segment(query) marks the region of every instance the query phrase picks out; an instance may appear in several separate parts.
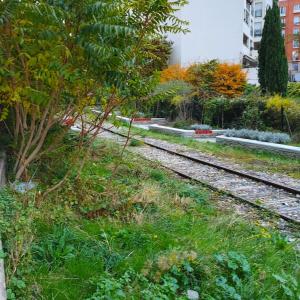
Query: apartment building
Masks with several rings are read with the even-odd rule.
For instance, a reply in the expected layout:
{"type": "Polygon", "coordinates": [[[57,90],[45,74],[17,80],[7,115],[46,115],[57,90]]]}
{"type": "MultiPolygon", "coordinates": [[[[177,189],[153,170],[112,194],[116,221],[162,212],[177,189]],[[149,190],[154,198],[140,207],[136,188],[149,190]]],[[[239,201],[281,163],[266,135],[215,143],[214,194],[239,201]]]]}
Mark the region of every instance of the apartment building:
{"type": "Polygon", "coordinates": [[[299,53],[300,43],[299,41],[300,37],[300,0],[279,0],[280,13],[281,17],[282,25],[282,33],[285,39],[285,43],[286,53],[289,64],[289,73],[291,81],[300,81],[300,57],[299,53]]]}
{"type": "Polygon", "coordinates": [[[272,1],[274,0],[254,0],[254,51],[253,55],[257,58],[258,58],[258,50],[260,46],[261,39],[264,26],[264,19],[268,8],[272,6],[272,1]]]}
{"type": "Polygon", "coordinates": [[[232,0],[228,1],[218,0],[190,0],[188,4],[180,12],[180,17],[190,22],[190,33],[186,34],[171,35],[169,38],[173,43],[173,52],[170,61],[171,64],[180,64],[185,66],[195,62],[201,62],[214,59],[224,62],[240,64],[248,70],[249,80],[252,83],[257,83],[257,51],[261,37],[264,16],[268,5],[272,5],[272,0],[232,0]]]}

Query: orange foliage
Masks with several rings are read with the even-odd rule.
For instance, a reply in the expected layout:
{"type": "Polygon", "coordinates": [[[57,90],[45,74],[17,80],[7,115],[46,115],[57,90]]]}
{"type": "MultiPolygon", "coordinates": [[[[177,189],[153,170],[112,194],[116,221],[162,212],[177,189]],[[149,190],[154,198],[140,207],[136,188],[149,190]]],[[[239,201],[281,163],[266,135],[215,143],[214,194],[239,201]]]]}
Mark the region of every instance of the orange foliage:
{"type": "Polygon", "coordinates": [[[201,63],[196,63],[191,65],[187,70],[187,76],[186,81],[196,87],[198,92],[198,96],[202,99],[208,99],[213,97],[216,96],[216,93],[212,85],[212,84],[214,80],[214,75],[219,64],[216,60],[212,60],[207,62],[201,63]]]}
{"type": "Polygon", "coordinates": [[[214,89],[218,94],[231,98],[237,97],[243,94],[246,83],[246,75],[241,69],[240,65],[232,65],[223,63],[225,64],[219,64],[214,74],[214,79],[212,85],[214,89]]]}
{"type": "Polygon", "coordinates": [[[170,66],[166,69],[161,72],[161,76],[160,80],[162,84],[163,83],[170,81],[177,80],[181,80],[185,81],[187,74],[187,73],[186,69],[181,67],[180,65],[176,64],[177,65],[172,65],[170,66]]]}

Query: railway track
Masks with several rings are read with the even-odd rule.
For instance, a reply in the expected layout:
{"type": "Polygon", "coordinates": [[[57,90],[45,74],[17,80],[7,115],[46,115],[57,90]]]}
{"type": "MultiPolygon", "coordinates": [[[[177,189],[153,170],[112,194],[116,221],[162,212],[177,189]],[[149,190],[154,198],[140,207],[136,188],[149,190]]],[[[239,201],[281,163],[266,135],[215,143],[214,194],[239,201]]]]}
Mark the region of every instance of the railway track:
{"type": "MultiPolygon", "coordinates": [[[[185,178],[197,181],[215,190],[223,192],[240,201],[245,202],[258,209],[279,217],[289,222],[300,225],[300,190],[295,187],[249,174],[244,171],[238,170],[197,157],[172,150],[173,148],[161,143],[157,140],[140,139],[144,144],[144,146],[132,148],[131,151],[141,155],[150,160],[155,160],[168,169],[185,178]]],[[[120,142],[128,137],[126,135],[110,128],[103,127],[104,132],[108,135],[117,136],[121,138],[120,142]]]]}

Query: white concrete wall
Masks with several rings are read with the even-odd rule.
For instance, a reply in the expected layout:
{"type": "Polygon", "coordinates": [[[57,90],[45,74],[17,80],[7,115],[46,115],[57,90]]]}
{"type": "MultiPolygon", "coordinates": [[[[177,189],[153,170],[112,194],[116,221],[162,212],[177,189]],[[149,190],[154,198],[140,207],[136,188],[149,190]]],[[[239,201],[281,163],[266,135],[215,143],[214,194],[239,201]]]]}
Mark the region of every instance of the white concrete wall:
{"type": "MultiPolygon", "coordinates": [[[[188,65],[194,62],[205,61],[215,59],[232,63],[239,63],[242,56],[243,44],[244,16],[245,0],[190,0],[190,3],[182,10],[180,15],[182,19],[188,20],[190,23],[189,27],[191,32],[185,35],[181,34],[176,36],[170,36],[170,40],[174,41],[174,51],[170,60],[170,64],[178,63],[184,65],[188,65]]],[[[247,54],[251,52],[246,48],[247,54]]]]}
{"type": "Polygon", "coordinates": [[[242,70],[246,73],[247,77],[247,81],[249,84],[258,85],[259,85],[258,74],[258,68],[246,68],[242,70]]]}

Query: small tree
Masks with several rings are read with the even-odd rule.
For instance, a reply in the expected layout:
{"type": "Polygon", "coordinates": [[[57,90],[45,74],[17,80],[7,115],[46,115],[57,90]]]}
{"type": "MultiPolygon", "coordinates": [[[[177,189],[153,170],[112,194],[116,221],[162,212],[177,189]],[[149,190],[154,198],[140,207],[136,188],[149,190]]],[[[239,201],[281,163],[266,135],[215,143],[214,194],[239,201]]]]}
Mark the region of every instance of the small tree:
{"type": "Polygon", "coordinates": [[[261,45],[259,52],[259,80],[263,92],[265,93],[286,95],[287,91],[288,75],[288,65],[285,51],[284,40],[282,36],[282,29],[279,8],[276,1],[273,2],[273,7],[268,9],[266,16],[261,45]]]}
{"type": "Polygon", "coordinates": [[[193,64],[188,68],[187,73],[187,78],[186,80],[196,88],[199,98],[203,99],[207,99],[216,96],[215,92],[213,88],[213,84],[215,75],[215,73],[219,64],[217,60],[213,60],[203,63],[199,63],[193,64]]]}
{"type": "MultiPolygon", "coordinates": [[[[282,36],[282,27],[279,9],[277,1],[273,0],[273,7],[268,9],[266,16],[261,45],[259,52],[259,80],[261,87],[263,93],[268,93],[272,95],[278,94],[284,97],[287,93],[288,77],[288,65],[285,51],[284,40],[282,36]]],[[[281,110],[281,129],[284,130],[284,108],[282,105],[281,110]]]]}
{"type": "MultiPolygon", "coordinates": [[[[16,180],[28,178],[27,172],[30,165],[40,159],[43,153],[53,150],[52,145],[45,150],[44,146],[51,130],[65,124],[64,135],[77,119],[83,124],[83,114],[86,107],[94,104],[96,100],[101,101],[103,113],[88,131],[93,134],[89,140],[90,145],[99,132],[104,121],[115,107],[121,107],[138,99],[139,86],[150,86],[142,73],[148,56],[144,49],[152,37],[162,36],[167,31],[181,32],[184,23],[175,16],[176,11],[187,2],[183,0],[173,2],[166,0],[83,0],[53,1],[35,0],[2,0],[0,4],[0,90],[1,117],[6,117],[9,111],[9,131],[12,137],[12,156],[15,161],[14,172],[16,180]]],[[[78,143],[81,147],[84,138],[78,143]]]]}
{"type": "Polygon", "coordinates": [[[168,67],[168,63],[172,50],[172,43],[168,41],[164,38],[163,39],[159,38],[154,38],[156,39],[150,39],[148,43],[149,44],[146,44],[143,50],[144,50],[147,55],[146,59],[146,63],[143,72],[143,76],[151,76],[154,72],[158,71],[162,71],[168,67]]]}
{"type": "Polygon", "coordinates": [[[219,95],[224,96],[228,98],[232,98],[237,97],[242,95],[245,89],[246,83],[246,74],[241,69],[240,65],[219,64],[214,74],[214,78],[212,86],[215,92],[219,95]]]}
{"type": "Polygon", "coordinates": [[[172,119],[176,117],[181,120],[185,120],[190,119],[192,114],[191,107],[191,102],[194,90],[192,85],[184,81],[180,80],[174,80],[159,84],[155,90],[152,96],[153,100],[157,103],[156,112],[162,107],[163,113],[167,116],[172,119]]]}
{"type": "Polygon", "coordinates": [[[265,20],[260,47],[258,53],[259,53],[258,62],[259,68],[258,72],[259,82],[262,92],[265,93],[266,91],[265,69],[266,57],[267,44],[267,40],[269,36],[269,31],[270,27],[269,23],[270,23],[271,12],[271,8],[268,8],[264,22],[265,20]]]}
{"type": "Polygon", "coordinates": [[[182,68],[179,64],[175,64],[170,66],[161,72],[161,76],[160,79],[161,83],[164,83],[170,81],[182,80],[185,81],[187,76],[187,72],[185,68],[182,68]]]}

